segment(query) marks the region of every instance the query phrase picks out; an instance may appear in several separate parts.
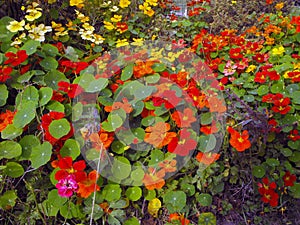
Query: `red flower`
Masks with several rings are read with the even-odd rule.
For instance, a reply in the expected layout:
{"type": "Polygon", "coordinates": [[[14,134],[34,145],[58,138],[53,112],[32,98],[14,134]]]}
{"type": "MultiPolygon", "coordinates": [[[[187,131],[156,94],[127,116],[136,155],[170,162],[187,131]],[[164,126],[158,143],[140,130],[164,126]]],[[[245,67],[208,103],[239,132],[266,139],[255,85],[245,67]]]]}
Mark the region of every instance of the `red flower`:
{"type": "Polygon", "coordinates": [[[271,108],[274,112],[279,113],[283,115],[286,114],[290,111],[291,107],[289,106],[290,100],[287,96],[286,98],[282,98],[278,100],[274,100],[274,106],[271,108]]]}
{"type": "Polygon", "coordinates": [[[58,69],[62,72],[71,71],[73,73],[78,74],[84,69],[88,67],[90,65],[86,62],[73,62],[69,60],[60,60],[59,62],[62,67],[66,67],[58,69]]]}
{"type": "Polygon", "coordinates": [[[231,48],[229,51],[230,57],[233,59],[241,59],[243,58],[242,49],[240,48],[231,48]]]}
{"type": "Polygon", "coordinates": [[[16,112],[12,112],[8,110],[6,110],[6,112],[0,114],[0,132],[2,132],[8,125],[13,123],[14,116],[16,112]]]}
{"type": "Polygon", "coordinates": [[[265,71],[261,72],[257,72],[255,75],[254,81],[258,83],[265,83],[266,81],[267,76],[265,71]]]}
{"type": "Polygon", "coordinates": [[[169,152],[174,153],[181,156],[187,156],[190,152],[191,151],[195,149],[197,145],[197,141],[191,138],[191,133],[186,129],[181,129],[179,133],[179,139],[178,137],[174,137],[168,145],[167,149],[168,149],[169,152]]]}
{"type": "Polygon", "coordinates": [[[152,101],[154,106],[161,106],[164,102],[166,110],[167,109],[171,109],[176,107],[181,100],[181,98],[178,98],[176,94],[176,91],[172,90],[165,90],[164,92],[159,95],[159,97],[153,97],[152,101]]]}
{"type": "Polygon", "coordinates": [[[252,57],[257,63],[262,63],[266,61],[267,59],[267,55],[265,54],[257,53],[256,55],[252,57]]]}
{"type": "Polygon", "coordinates": [[[67,93],[67,94],[70,98],[74,98],[83,92],[84,90],[80,85],[76,84],[71,84],[67,82],[63,81],[59,81],[61,82],[58,82],[59,89],[57,90],[60,90],[67,93]]]}
{"type": "Polygon", "coordinates": [[[55,179],[58,180],[64,179],[68,177],[68,175],[73,174],[75,177],[76,182],[79,182],[84,179],[86,175],[84,171],[84,170],[86,167],[85,161],[83,160],[78,161],[73,163],[72,158],[68,156],[68,157],[61,158],[58,160],[58,164],[57,164],[60,169],[55,174],[55,179]]]}
{"type": "Polygon", "coordinates": [[[120,31],[118,32],[122,33],[128,30],[128,25],[124,22],[118,22],[116,23],[117,31],[120,31]]]}
{"type": "Polygon", "coordinates": [[[300,32],[300,16],[293,16],[291,21],[291,25],[292,24],[296,25],[296,31],[297,33],[300,32]]]}
{"type": "Polygon", "coordinates": [[[10,75],[13,70],[11,67],[6,67],[6,66],[4,67],[0,66],[0,82],[2,83],[6,82],[10,77],[11,79],[10,75]]]}
{"type": "Polygon", "coordinates": [[[296,175],[292,174],[288,171],[287,171],[283,177],[284,185],[287,186],[294,186],[294,182],[295,182],[297,178],[296,175]]]}
{"type": "Polygon", "coordinates": [[[289,79],[292,79],[292,82],[300,82],[300,72],[298,71],[294,71],[292,72],[288,72],[287,75],[289,79]]]}
{"type": "Polygon", "coordinates": [[[269,203],[271,207],[276,207],[278,204],[279,195],[275,192],[276,187],[276,183],[274,182],[272,182],[270,183],[268,178],[266,177],[262,179],[262,183],[258,183],[258,190],[262,197],[261,200],[265,203],[269,203]]]}
{"type": "Polygon", "coordinates": [[[232,147],[234,147],[237,151],[241,152],[246,150],[247,149],[251,147],[251,144],[249,140],[248,141],[249,135],[247,130],[245,130],[241,133],[235,130],[231,127],[228,127],[228,132],[231,134],[230,141],[229,141],[232,147]]]}
{"type": "Polygon", "coordinates": [[[266,4],[270,5],[271,4],[273,3],[273,0],[266,0],[266,4]]]}
{"type": "Polygon", "coordinates": [[[296,141],[300,139],[300,135],[298,131],[299,130],[293,130],[289,132],[291,133],[288,135],[288,138],[293,141],[296,141]]]}
{"type": "Polygon", "coordinates": [[[151,167],[148,169],[148,173],[145,173],[143,180],[143,182],[148,190],[161,189],[165,184],[165,180],[163,179],[165,175],[165,170],[161,169],[163,170],[155,171],[157,170],[151,167]]]}
{"type": "Polygon", "coordinates": [[[268,121],[268,123],[270,126],[270,132],[274,132],[279,133],[281,130],[282,129],[276,126],[278,126],[278,122],[274,119],[272,119],[268,121]]]}
{"type": "Polygon", "coordinates": [[[216,122],[213,121],[211,125],[209,125],[201,126],[200,131],[205,134],[207,134],[205,135],[212,134],[218,132],[219,128],[216,126],[216,122]]]}
{"type": "Polygon", "coordinates": [[[4,64],[10,64],[12,66],[17,66],[21,64],[23,62],[28,58],[28,56],[25,50],[19,50],[16,54],[12,52],[8,52],[4,55],[8,58],[5,62],[4,60],[4,64]]]}

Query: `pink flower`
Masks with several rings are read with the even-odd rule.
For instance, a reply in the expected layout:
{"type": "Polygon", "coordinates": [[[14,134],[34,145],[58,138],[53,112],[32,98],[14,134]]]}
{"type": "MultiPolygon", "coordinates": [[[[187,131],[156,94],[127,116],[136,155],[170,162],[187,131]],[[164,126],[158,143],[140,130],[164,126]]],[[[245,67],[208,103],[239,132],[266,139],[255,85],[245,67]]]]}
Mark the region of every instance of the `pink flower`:
{"type": "Polygon", "coordinates": [[[225,76],[228,76],[234,74],[236,71],[237,65],[235,65],[232,61],[228,61],[226,64],[226,65],[223,72],[225,76]]]}
{"type": "Polygon", "coordinates": [[[56,183],[56,187],[58,190],[58,194],[63,197],[70,197],[74,194],[72,193],[78,190],[78,185],[76,181],[75,182],[75,177],[74,175],[70,175],[65,178],[60,180],[59,180],[57,184],[56,183]]]}

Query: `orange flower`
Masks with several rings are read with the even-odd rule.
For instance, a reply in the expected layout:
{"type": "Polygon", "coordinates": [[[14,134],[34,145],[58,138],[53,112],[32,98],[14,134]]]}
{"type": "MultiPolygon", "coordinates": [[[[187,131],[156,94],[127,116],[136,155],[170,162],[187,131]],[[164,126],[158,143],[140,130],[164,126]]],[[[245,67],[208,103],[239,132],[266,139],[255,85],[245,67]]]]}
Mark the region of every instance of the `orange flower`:
{"type": "Polygon", "coordinates": [[[209,125],[201,126],[200,131],[205,134],[208,135],[208,134],[212,134],[218,132],[219,128],[217,127],[216,122],[213,121],[211,125],[209,125]]]}
{"type": "Polygon", "coordinates": [[[153,145],[154,147],[159,148],[160,148],[170,143],[173,138],[177,136],[175,132],[168,132],[170,129],[170,125],[167,123],[162,122],[158,122],[153,126],[148,127],[144,130],[147,132],[145,135],[144,141],[153,145]]]}
{"type": "Polygon", "coordinates": [[[165,180],[163,179],[165,175],[165,170],[160,170],[156,172],[157,171],[153,168],[151,166],[148,170],[148,173],[145,173],[143,180],[143,182],[148,190],[161,189],[165,184],[165,180]]]}
{"type": "Polygon", "coordinates": [[[244,151],[252,146],[251,145],[251,144],[249,140],[248,141],[249,135],[247,130],[245,130],[241,133],[235,130],[231,127],[228,127],[228,131],[231,135],[230,141],[229,142],[233,148],[234,147],[237,151],[241,152],[244,151]]]}
{"type": "Polygon", "coordinates": [[[89,197],[94,191],[99,191],[100,189],[100,188],[96,183],[99,176],[96,170],[92,170],[88,175],[88,176],[86,175],[85,179],[84,179],[79,183],[78,184],[79,188],[77,192],[80,197],[85,198],[89,197]]]}
{"type": "Polygon", "coordinates": [[[150,74],[154,73],[154,70],[151,68],[154,63],[153,61],[148,61],[144,62],[142,61],[138,61],[140,62],[136,62],[136,66],[134,66],[133,71],[134,77],[136,78],[140,78],[148,74],[150,74]]]}
{"type": "Polygon", "coordinates": [[[180,221],[181,225],[189,225],[190,223],[190,221],[184,217],[184,214],[173,213],[169,215],[169,220],[170,222],[175,221],[180,221]]]}
{"type": "Polygon", "coordinates": [[[193,109],[187,108],[185,108],[183,113],[178,111],[175,111],[171,116],[173,120],[174,120],[177,126],[181,128],[186,127],[190,127],[192,123],[196,121],[196,119],[192,110],[193,109]]]}
{"type": "Polygon", "coordinates": [[[114,110],[122,109],[127,113],[129,114],[130,113],[134,110],[133,109],[131,105],[128,101],[127,98],[123,98],[122,101],[123,102],[114,102],[112,106],[105,106],[104,110],[107,112],[116,111],[114,110]]]}
{"type": "Polygon", "coordinates": [[[219,159],[220,155],[220,154],[208,152],[208,153],[199,152],[196,156],[196,159],[197,161],[206,165],[210,165],[211,164],[217,160],[219,159]]]}
{"type": "Polygon", "coordinates": [[[210,112],[217,112],[222,113],[226,111],[226,106],[224,105],[224,101],[223,101],[217,97],[213,96],[214,97],[209,97],[208,100],[210,112]]]}
{"type": "Polygon", "coordinates": [[[13,123],[13,119],[16,112],[12,112],[8,110],[7,109],[5,113],[1,113],[0,116],[0,132],[2,132],[8,125],[13,123]]]}
{"type": "Polygon", "coordinates": [[[104,203],[100,203],[99,205],[103,210],[104,213],[109,214],[113,211],[113,210],[109,208],[109,204],[106,202],[102,202],[104,203]]]}
{"type": "Polygon", "coordinates": [[[114,139],[113,133],[111,132],[106,132],[102,130],[101,130],[97,133],[92,133],[89,137],[89,138],[92,143],[93,148],[100,150],[104,147],[105,149],[109,148],[114,139]]]}
{"type": "Polygon", "coordinates": [[[165,161],[161,162],[158,164],[161,168],[163,170],[166,172],[174,172],[176,171],[176,167],[177,161],[175,160],[163,160],[165,161]]]}

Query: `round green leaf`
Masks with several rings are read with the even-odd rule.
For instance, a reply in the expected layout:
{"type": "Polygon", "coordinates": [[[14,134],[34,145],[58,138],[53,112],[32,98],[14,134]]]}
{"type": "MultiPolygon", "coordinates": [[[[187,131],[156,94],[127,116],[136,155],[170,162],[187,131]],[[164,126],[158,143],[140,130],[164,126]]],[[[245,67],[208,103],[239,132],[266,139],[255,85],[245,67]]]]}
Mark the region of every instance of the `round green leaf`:
{"type": "Polygon", "coordinates": [[[46,105],[51,99],[53,94],[53,90],[49,87],[42,87],[41,89],[40,87],[39,94],[39,105],[42,106],[46,105]]]}
{"type": "Polygon", "coordinates": [[[157,83],[160,79],[160,75],[156,73],[157,74],[155,74],[148,76],[145,77],[146,82],[150,84],[157,83]]]}
{"type": "Polygon", "coordinates": [[[9,176],[13,178],[16,178],[22,176],[24,174],[24,170],[22,166],[18,163],[14,162],[9,162],[6,164],[6,168],[4,169],[4,173],[9,176]]]}
{"type": "Polygon", "coordinates": [[[186,194],[182,191],[173,191],[171,192],[167,192],[163,197],[163,202],[165,203],[166,207],[169,211],[171,213],[179,212],[183,209],[186,204],[186,194]]]}
{"type": "Polygon", "coordinates": [[[277,159],[272,158],[268,158],[266,161],[266,163],[270,166],[275,167],[281,164],[279,162],[277,159]]]}
{"type": "Polygon", "coordinates": [[[271,87],[271,92],[274,93],[281,93],[283,90],[283,84],[281,83],[275,83],[277,84],[273,84],[271,87]]]}
{"type": "Polygon", "coordinates": [[[85,91],[90,93],[99,92],[105,88],[108,84],[108,79],[104,78],[99,78],[90,82],[87,88],[85,88],[85,91]]]}
{"type": "Polygon", "coordinates": [[[201,135],[199,139],[199,143],[200,145],[199,147],[202,152],[208,152],[214,149],[216,145],[216,139],[214,135],[201,135]]]}
{"type": "Polygon", "coordinates": [[[102,127],[105,131],[112,132],[116,130],[117,128],[121,127],[123,123],[123,119],[118,115],[114,114],[109,114],[108,119],[107,121],[102,122],[102,127]]]}
{"type": "Polygon", "coordinates": [[[49,126],[49,131],[52,136],[57,139],[59,139],[64,136],[68,134],[69,133],[71,129],[69,121],[67,119],[63,118],[63,119],[56,120],[51,122],[49,126]]]}
{"type": "Polygon", "coordinates": [[[182,190],[189,196],[193,196],[195,193],[195,186],[191,184],[187,183],[182,183],[181,186],[181,190],[182,190]]]}
{"type": "Polygon", "coordinates": [[[264,85],[261,85],[257,90],[258,95],[260,96],[267,95],[265,94],[269,93],[269,89],[268,86],[264,85]]]}
{"type": "Polygon", "coordinates": [[[164,72],[162,71],[166,70],[166,68],[165,64],[161,63],[155,63],[152,67],[152,69],[156,72],[164,72]]]}
{"type": "Polygon", "coordinates": [[[201,213],[199,217],[198,224],[199,225],[216,225],[216,218],[214,214],[210,212],[206,212],[208,213],[201,213]]]}
{"type": "Polygon", "coordinates": [[[58,190],[56,189],[52,190],[48,193],[48,198],[47,200],[56,207],[59,208],[67,202],[67,198],[65,198],[61,197],[58,193],[58,190]]]}
{"type": "Polygon", "coordinates": [[[255,99],[253,95],[244,95],[243,98],[246,102],[253,102],[255,99]]]}
{"type": "Polygon", "coordinates": [[[279,150],[281,151],[281,153],[286,157],[287,157],[291,156],[293,152],[291,152],[293,151],[288,148],[283,148],[279,150]]]}
{"type": "Polygon", "coordinates": [[[65,76],[64,74],[56,70],[53,70],[49,72],[44,76],[44,80],[48,87],[53,88],[51,89],[57,90],[58,88],[58,82],[60,81],[64,81],[69,82],[69,81],[65,76]]]}
{"type": "Polygon", "coordinates": [[[202,193],[204,194],[200,194],[197,199],[199,203],[203,206],[210,206],[212,203],[212,196],[210,194],[206,194],[202,193]]]}
{"type": "Polygon", "coordinates": [[[300,88],[298,84],[291,84],[287,86],[286,89],[289,93],[290,94],[294,93],[294,92],[299,90],[300,88]]]}
{"type": "Polygon", "coordinates": [[[34,168],[38,168],[43,165],[50,161],[51,156],[52,152],[52,146],[49,142],[45,142],[41,145],[39,145],[32,148],[31,156],[30,158],[32,167],[34,168]]]}
{"type": "Polygon", "coordinates": [[[300,104],[300,91],[295,91],[291,94],[292,100],[292,102],[295,104],[300,104]]]}
{"type": "Polygon", "coordinates": [[[163,161],[165,157],[163,152],[161,150],[155,149],[153,151],[152,149],[150,156],[150,160],[148,164],[148,166],[154,166],[159,165],[157,164],[163,161]]]}
{"type": "Polygon", "coordinates": [[[138,168],[132,171],[130,176],[132,180],[137,181],[142,181],[142,178],[143,180],[145,174],[143,169],[142,168],[138,168]]]}
{"type": "Polygon", "coordinates": [[[119,200],[121,198],[121,194],[122,190],[119,184],[107,184],[102,191],[103,193],[104,198],[108,201],[110,202],[119,200]]]}
{"type": "Polygon", "coordinates": [[[131,167],[130,163],[128,159],[124,157],[115,157],[114,160],[113,165],[111,170],[112,170],[113,177],[114,177],[120,180],[127,178],[130,175],[131,171],[131,167]]]}
{"type": "Polygon", "coordinates": [[[81,118],[83,111],[83,104],[80,102],[76,103],[72,108],[72,121],[77,121],[81,118]]]}
{"type": "Polygon", "coordinates": [[[59,102],[57,101],[52,101],[52,100],[47,104],[46,108],[50,111],[60,112],[64,112],[65,110],[65,106],[59,102]]]}
{"type": "Polygon", "coordinates": [[[22,148],[20,144],[16,142],[12,141],[2,141],[4,142],[0,142],[0,159],[6,158],[7,159],[11,159],[20,156],[22,153],[22,148]]]}
{"type": "Polygon", "coordinates": [[[260,178],[264,177],[264,176],[266,172],[263,166],[255,166],[254,165],[253,170],[252,172],[255,177],[260,178]]]}
{"type": "Polygon", "coordinates": [[[40,63],[40,64],[45,70],[49,71],[54,70],[58,67],[58,63],[55,58],[49,56],[49,57],[44,58],[40,63]]]}
{"type": "Polygon", "coordinates": [[[291,157],[289,157],[289,160],[292,162],[300,162],[300,152],[296,151],[298,152],[294,151],[291,157]]]}
{"type": "Polygon", "coordinates": [[[8,97],[8,92],[7,88],[5,84],[0,84],[0,106],[1,106],[5,105],[8,97]]]}
{"type": "Polygon", "coordinates": [[[70,156],[74,161],[80,154],[80,146],[79,144],[76,140],[72,139],[68,139],[64,144],[60,151],[61,156],[63,157],[70,156]]]}
{"type": "Polygon", "coordinates": [[[139,187],[131,187],[127,189],[125,195],[126,193],[127,198],[132,201],[136,201],[140,199],[142,195],[142,189],[139,187]]]}
{"type": "Polygon", "coordinates": [[[128,147],[121,142],[119,141],[114,141],[111,146],[113,152],[118,153],[116,154],[121,154],[126,151],[126,147],[128,147]]]}
{"type": "Polygon", "coordinates": [[[39,100],[39,94],[37,89],[33,86],[30,86],[26,88],[22,94],[22,102],[20,103],[28,102],[26,101],[31,101],[35,103],[37,106],[37,104],[39,100]]]}

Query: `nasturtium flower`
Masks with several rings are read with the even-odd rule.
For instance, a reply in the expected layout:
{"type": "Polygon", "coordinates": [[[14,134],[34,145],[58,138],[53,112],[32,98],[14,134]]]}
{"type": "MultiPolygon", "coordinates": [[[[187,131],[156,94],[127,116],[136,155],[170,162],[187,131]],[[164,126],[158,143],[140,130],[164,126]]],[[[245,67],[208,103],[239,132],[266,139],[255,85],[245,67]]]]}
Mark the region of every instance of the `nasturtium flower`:
{"type": "Polygon", "coordinates": [[[178,111],[178,110],[171,114],[171,117],[175,122],[177,126],[177,127],[181,128],[185,127],[187,128],[192,126],[190,125],[196,121],[196,119],[195,115],[193,111],[193,110],[189,108],[185,108],[183,112],[178,111]]]}
{"type": "Polygon", "coordinates": [[[83,23],[87,22],[91,19],[87,16],[86,16],[82,13],[77,10],[75,10],[77,16],[77,20],[78,19],[83,23]]]}
{"type": "Polygon", "coordinates": [[[42,16],[42,12],[34,8],[35,9],[27,9],[27,11],[25,11],[29,14],[25,15],[25,18],[29,21],[33,21],[41,17],[42,16]]]}
{"type": "Polygon", "coordinates": [[[9,79],[12,77],[10,75],[13,70],[13,68],[6,66],[2,67],[4,66],[0,66],[0,83],[4,83],[5,82],[9,79]]]}
{"type": "Polygon", "coordinates": [[[262,197],[261,196],[261,200],[265,203],[269,203],[271,207],[276,207],[278,204],[279,195],[275,192],[276,186],[277,186],[275,182],[272,182],[270,183],[268,178],[266,177],[262,179],[262,183],[258,183],[258,191],[262,197]]]}
{"type": "Polygon", "coordinates": [[[145,130],[146,132],[144,139],[144,141],[152,145],[157,148],[160,148],[167,145],[171,142],[173,138],[177,136],[178,135],[174,132],[169,132],[170,128],[170,124],[162,122],[159,122],[155,124],[155,125],[147,127],[145,130]]]}
{"type": "Polygon", "coordinates": [[[84,0],[70,0],[70,4],[69,2],[70,6],[75,6],[79,8],[82,8],[83,6],[84,0]]]}
{"type": "Polygon", "coordinates": [[[143,10],[144,14],[148,15],[149,17],[153,16],[155,12],[154,12],[149,4],[150,3],[145,2],[144,3],[143,5],[139,5],[139,9],[142,10],[143,10]]]}
{"type": "Polygon", "coordinates": [[[17,112],[13,112],[9,110],[6,110],[6,111],[0,114],[0,132],[2,132],[8,125],[13,123],[14,116],[16,113],[17,112]]]}
{"type": "Polygon", "coordinates": [[[297,179],[296,175],[290,173],[290,171],[287,171],[283,177],[284,184],[286,187],[290,186],[294,186],[294,184],[297,179]]]}
{"type": "Polygon", "coordinates": [[[114,15],[111,19],[112,22],[120,22],[122,19],[122,15],[114,15]]]}
{"type": "Polygon", "coordinates": [[[206,165],[210,165],[211,164],[217,160],[219,159],[220,155],[221,154],[209,152],[200,152],[196,155],[196,159],[197,161],[206,165]]]}
{"type": "Polygon", "coordinates": [[[127,39],[121,39],[123,40],[119,39],[116,41],[116,47],[118,47],[116,48],[125,46],[129,45],[129,43],[127,39]]]}
{"type": "Polygon", "coordinates": [[[87,176],[85,173],[85,176],[81,178],[81,179],[78,183],[78,188],[77,193],[80,197],[84,198],[88,198],[93,192],[101,190],[98,184],[97,185],[97,181],[99,177],[99,175],[96,170],[92,170],[87,176]]]}
{"type": "Polygon", "coordinates": [[[285,52],[285,48],[282,46],[278,46],[280,47],[276,47],[271,50],[272,55],[281,55],[285,52]]]}
{"type": "Polygon", "coordinates": [[[288,136],[289,139],[293,141],[296,141],[300,139],[300,135],[298,130],[292,129],[294,130],[291,130],[288,136]]]}
{"type": "Polygon", "coordinates": [[[168,151],[177,155],[181,156],[185,156],[189,155],[191,151],[192,151],[196,148],[197,144],[197,142],[191,135],[191,131],[190,133],[187,129],[183,129],[179,131],[179,137],[174,137],[170,142],[167,147],[168,151]]]}
{"type": "Polygon", "coordinates": [[[58,84],[58,88],[59,86],[58,90],[60,90],[66,93],[67,93],[67,94],[70,98],[74,98],[83,92],[85,90],[78,84],[71,84],[67,82],[63,81],[59,81],[58,84]]]}
{"type": "Polygon", "coordinates": [[[157,6],[157,1],[159,0],[146,0],[147,3],[149,3],[149,5],[153,6],[157,6]]]}
{"type": "Polygon", "coordinates": [[[117,22],[116,24],[117,30],[118,32],[123,33],[128,30],[128,25],[124,22],[117,22]]]}
{"type": "Polygon", "coordinates": [[[25,22],[24,20],[19,21],[21,22],[15,21],[11,21],[7,27],[6,28],[11,32],[16,32],[24,30],[25,22]]]}
{"type": "Polygon", "coordinates": [[[164,160],[163,162],[161,162],[158,164],[160,168],[166,172],[174,172],[176,171],[176,167],[177,161],[173,159],[174,160],[169,160],[168,159],[164,160]]]}
{"type": "Polygon", "coordinates": [[[248,132],[249,131],[245,130],[241,133],[235,130],[231,127],[228,127],[228,131],[231,135],[229,142],[231,146],[235,148],[236,150],[240,152],[244,151],[249,148],[251,147],[251,142],[248,140],[249,136],[248,132]]]}
{"type": "Polygon", "coordinates": [[[115,102],[111,105],[113,106],[105,106],[104,110],[107,112],[116,111],[114,110],[122,109],[128,114],[132,112],[133,110],[132,105],[128,102],[127,98],[123,98],[122,101],[118,102],[115,102]]]}
{"type": "Polygon", "coordinates": [[[89,139],[92,143],[92,147],[99,151],[104,150],[109,148],[111,144],[114,140],[114,134],[111,132],[107,132],[103,130],[101,130],[97,133],[92,133],[89,137],[89,139]]]}
{"type": "Polygon", "coordinates": [[[12,52],[7,52],[5,55],[8,59],[4,61],[4,64],[14,66],[14,67],[19,65],[25,61],[28,57],[27,52],[26,54],[26,50],[18,50],[16,54],[12,52]]]}
{"type": "Polygon", "coordinates": [[[106,21],[102,22],[104,23],[104,27],[109,30],[112,30],[116,27],[110,22],[106,21]]]}
{"type": "Polygon", "coordinates": [[[182,225],[189,225],[190,223],[190,221],[184,217],[184,214],[172,213],[169,216],[169,221],[171,222],[180,221],[178,222],[182,225]]]}
{"type": "Polygon", "coordinates": [[[133,38],[133,43],[132,41],[131,45],[136,46],[142,46],[144,41],[144,39],[142,38],[133,38]]]}
{"type": "Polygon", "coordinates": [[[165,175],[165,170],[157,170],[151,167],[149,167],[147,174],[146,172],[142,181],[147,189],[150,190],[161,189],[165,184],[165,180],[163,179],[165,175]]]}
{"type": "Polygon", "coordinates": [[[130,5],[131,1],[127,0],[120,0],[119,6],[122,8],[126,8],[130,5]]]}
{"type": "Polygon", "coordinates": [[[116,6],[114,6],[108,9],[112,12],[116,12],[120,9],[116,6]]]}

